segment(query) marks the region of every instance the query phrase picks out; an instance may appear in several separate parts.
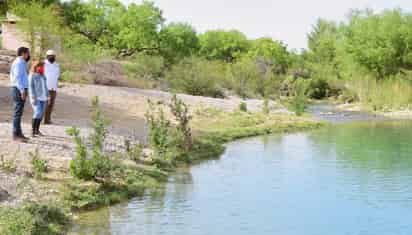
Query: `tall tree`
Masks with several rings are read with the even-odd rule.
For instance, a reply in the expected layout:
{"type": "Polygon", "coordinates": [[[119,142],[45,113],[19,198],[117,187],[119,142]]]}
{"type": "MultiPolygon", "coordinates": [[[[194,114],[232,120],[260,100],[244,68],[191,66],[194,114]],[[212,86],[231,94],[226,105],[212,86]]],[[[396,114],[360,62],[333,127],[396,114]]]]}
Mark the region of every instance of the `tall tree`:
{"type": "Polygon", "coordinates": [[[359,11],[353,12],[350,21],[346,35],[346,49],[353,57],[356,62],[371,71],[377,74],[378,78],[383,78],[388,75],[397,73],[404,69],[412,69],[412,15],[405,13],[398,9],[386,11],[380,14],[376,14],[370,11],[359,11]]]}
{"type": "Polygon", "coordinates": [[[336,45],[338,33],[338,29],[335,23],[321,19],[319,19],[316,24],[312,27],[312,31],[307,35],[308,39],[308,46],[309,50],[312,54],[312,59],[314,59],[317,63],[330,62],[334,60],[336,55],[336,45]]]}
{"type": "Polygon", "coordinates": [[[56,46],[59,42],[59,36],[62,31],[62,19],[60,15],[59,8],[55,5],[46,5],[40,2],[34,1],[28,3],[18,3],[13,5],[12,12],[21,18],[17,23],[17,26],[23,31],[25,38],[29,43],[33,54],[39,56],[43,54],[46,49],[56,46]]]}
{"type": "Polygon", "coordinates": [[[91,42],[109,47],[113,41],[113,37],[119,32],[119,26],[118,21],[125,12],[126,10],[125,6],[117,0],[93,0],[85,2],[80,0],[66,1],[62,5],[65,22],[72,30],[87,37],[91,42]]]}
{"type": "Polygon", "coordinates": [[[200,54],[208,59],[215,59],[224,60],[230,62],[241,55],[241,54],[246,53],[249,48],[249,42],[244,34],[238,31],[234,30],[229,31],[217,30],[212,30],[206,32],[199,37],[200,43],[200,54]]]}
{"type": "Polygon", "coordinates": [[[282,42],[276,41],[270,38],[259,38],[261,39],[254,40],[251,47],[248,52],[248,56],[258,60],[270,67],[274,68],[276,73],[285,73],[290,63],[290,56],[286,46],[282,42]]]}
{"type": "Polygon", "coordinates": [[[199,41],[196,32],[192,26],[188,24],[184,23],[172,23],[163,27],[160,32],[160,50],[162,55],[166,58],[169,63],[174,63],[183,58],[196,54],[199,48],[199,41]]]}
{"type": "Polygon", "coordinates": [[[158,31],[164,21],[161,10],[155,6],[152,2],[145,1],[139,5],[133,3],[129,5],[126,12],[119,17],[117,25],[119,31],[114,37],[113,42],[113,46],[120,52],[125,55],[131,55],[137,52],[148,51],[159,51],[159,36],[158,31]]]}

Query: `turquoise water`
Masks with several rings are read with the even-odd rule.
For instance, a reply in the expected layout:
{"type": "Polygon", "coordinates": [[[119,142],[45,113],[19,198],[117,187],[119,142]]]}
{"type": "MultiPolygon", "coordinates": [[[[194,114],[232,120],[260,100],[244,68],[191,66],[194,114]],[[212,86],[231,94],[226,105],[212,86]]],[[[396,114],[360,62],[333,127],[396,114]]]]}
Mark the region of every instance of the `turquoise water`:
{"type": "Polygon", "coordinates": [[[223,235],[274,235],[395,235],[412,234],[412,124],[405,122],[365,122],[333,126],[312,132],[261,137],[239,141],[229,144],[227,150],[221,159],[206,162],[177,172],[168,183],[164,192],[154,196],[150,195],[99,212],[100,218],[92,225],[86,223],[77,227],[78,231],[88,231],[85,234],[128,234],[223,235]]]}

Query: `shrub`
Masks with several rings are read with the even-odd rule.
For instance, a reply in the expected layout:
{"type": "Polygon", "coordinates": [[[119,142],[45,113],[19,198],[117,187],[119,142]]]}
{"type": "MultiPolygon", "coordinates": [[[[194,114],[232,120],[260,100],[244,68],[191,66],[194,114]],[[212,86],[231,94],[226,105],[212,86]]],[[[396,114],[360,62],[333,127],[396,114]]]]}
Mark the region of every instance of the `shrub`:
{"type": "Polygon", "coordinates": [[[243,98],[250,97],[259,97],[278,96],[279,94],[281,82],[281,75],[277,75],[273,73],[272,69],[273,65],[266,64],[258,60],[246,57],[239,60],[235,63],[231,65],[229,74],[230,80],[230,88],[234,90],[236,94],[243,98]]]}
{"type": "Polygon", "coordinates": [[[71,175],[79,179],[88,180],[89,180],[93,179],[95,175],[95,171],[94,167],[92,163],[87,157],[87,148],[82,137],[80,135],[80,131],[78,128],[72,127],[67,130],[67,134],[73,137],[74,142],[76,147],[76,154],[74,159],[70,161],[70,171],[71,175]]]}
{"type": "Polygon", "coordinates": [[[131,160],[133,160],[135,162],[139,162],[142,156],[143,150],[143,145],[141,144],[135,144],[132,146],[129,144],[126,148],[128,158],[131,160]]]}
{"type": "Polygon", "coordinates": [[[70,163],[70,172],[74,177],[85,180],[96,180],[109,177],[110,172],[112,165],[110,158],[104,152],[104,145],[107,132],[106,128],[107,122],[103,115],[99,105],[99,101],[97,97],[94,97],[92,101],[93,111],[92,119],[93,121],[93,133],[89,137],[91,144],[91,151],[92,157],[88,159],[88,150],[84,140],[80,135],[79,129],[73,127],[67,130],[67,133],[72,136],[76,146],[76,156],[70,163]]]}
{"type": "Polygon", "coordinates": [[[59,207],[53,205],[37,204],[31,203],[19,208],[0,208],[0,234],[5,235],[16,235],[20,234],[29,235],[57,235],[65,233],[69,219],[59,207]]]}
{"type": "Polygon", "coordinates": [[[156,156],[171,162],[172,163],[176,160],[188,161],[187,154],[192,150],[193,144],[192,134],[190,126],[191,117],[187,105],[180,100],[174,95],[169,105],[170,111],[176,121],[176,125],[172,125],[171,121],[167,119],[162,108],[160,107],[155,107],[153,103],[149,101],[150,108],[146,114],[146,118],[149,128],[149,145],[154,149],[156,156]]]}
{"type": "Polygon", "coordinates": [[[247,112],[247,104],[245,102],[241,102],[239,105],[239,110],[243,112],[247,112]]]}
{"type": "Polygon", "coordinates": [[[232,85],[232,89],[234,90],[236,94],[243,98],[253,96],[254,92],[252,85],[261,75],[254,61],[250,59],[242,59],[233,64],[230,71],[232,85]]]}
{"type": "Polygon", "coordinates": [[[136,79],[154,80],[158,80],[162,77],[165,67],[164,61],[163,57],[159,56],[150,55],[142,54],[138,54],[131,60],[123,63],[123,67],[129,77],[129,78],[136,79]]]}
{"type": "Polygon", "coordinates": [[[182,101],[178,99],[176,95],[173,95],[171,102],[169,106],[169,107],[177,122],[177,130],[182,133],[184,139],[183,140],[182,146],[185,151],[190,151],[192,148],[193,144],[191,128],[190,129],[189,123],[192,118],[189,113],[188,108],[188,106],[182,101]]]}
{"type": "Polygon", "coordinates": [[[48,170],[48,165],[47,160],[41,159],[40,156],[39,151],[37,148],[34,153],[30,152],[29,154],[32,159],[31,162],[35,178],[41,178],[43,173],[46,173],[48,170]]]}
{"type": "Polygon", "coordinates": [[[306,93],[309,98],[316,99],[322,99],[330,96],[330,93],[331,89],[327,81],[322,79],[311,79],[306,89],[306,93]]]}
{"type": "Polygon", "coordinates": [[[166,119],[164,112],[162,108],[156,108],[153,103],[149,100],[148,102],[149,108],[145,116],[149,129],[149,133],[148,138],[150,146],[153,148],[157,155],[164,156],[167,152],[170,146],[171,130],[171,122],[166,119]]]}
{"type": "Polygon", "coordinates": [[[297,80],[294,85],[294,93],[291,100],[290,105],[290,106],[292,110],[297,116],[301,116],[304,112],[306,108],[306,98],[307,100],[305,93],[306,87],[304,81],[298,80],[297,80]]]}
{"type": "Polygon", "coordinates": [[[169,83],[171,88],[176,91],[186,93],[193,95],[201,96],[220,97],[224,97],[224,94],[221,88],[221,84],[225,79],[225,75],[224,68],[223,64],[215,61],[208,61],[204,59],[194,57],[183,59],[180,63],[173,66],[170,70],[166,72],[166,78],[169,83]]]}

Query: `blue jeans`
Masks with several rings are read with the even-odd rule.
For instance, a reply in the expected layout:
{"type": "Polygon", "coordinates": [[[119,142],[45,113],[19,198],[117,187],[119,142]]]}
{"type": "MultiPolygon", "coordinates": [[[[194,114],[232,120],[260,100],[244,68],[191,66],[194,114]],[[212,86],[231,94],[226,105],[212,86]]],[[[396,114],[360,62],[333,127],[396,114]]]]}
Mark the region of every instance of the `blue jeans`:
{"type": "Polygon", "coordinates": [[[47,101],[40,101],[38,99],[34,105],[32,103],[33,111],[33,119],[42,119],[45,109],[47,101]]]}
{"type": "Polygon", "coordinates": [[[14,103],[13,125],[13,135],[17,135],[18,136],[24,134],[22,133],[21,124],[21,120],[24,110],[25,102],[21,97],[21,93],[19,89],[15,87],[14,86],[11,90],[11,93],[12,99],[14,103]]]}

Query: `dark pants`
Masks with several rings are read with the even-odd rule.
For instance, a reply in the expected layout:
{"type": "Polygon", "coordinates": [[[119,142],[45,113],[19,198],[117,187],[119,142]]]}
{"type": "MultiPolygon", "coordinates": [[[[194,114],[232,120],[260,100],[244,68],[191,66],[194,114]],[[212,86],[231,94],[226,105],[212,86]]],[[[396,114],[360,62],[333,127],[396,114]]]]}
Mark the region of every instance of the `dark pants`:
{"type": "Polygon", "coordinates": [[[50,100],[46,107],[44,118],[44,122],[47,124],[51,123],[51,115],[54,108],[55,101],[57,94],[57,92],[52,90],[49,90],[50,100]]]}
{"type": "Polygon", "coordinates": [[[23,135],[21,125],[21,121],[24,110],[25,102],[26,101],[21,98],[21,93],[19,89],[15,87],[13,87],[11,91],[12,98],[14,103],[13,125],[13,135],[15,136],[19,136],[23,135]]]}

